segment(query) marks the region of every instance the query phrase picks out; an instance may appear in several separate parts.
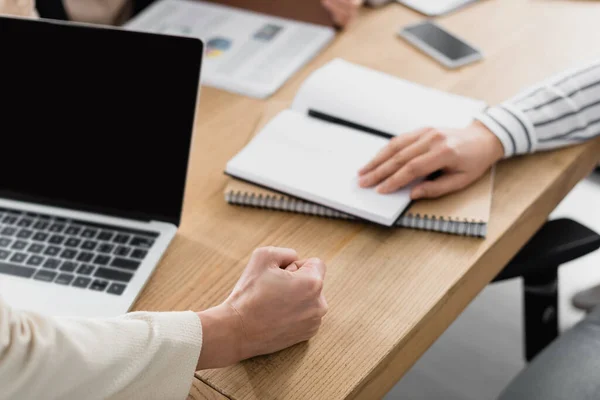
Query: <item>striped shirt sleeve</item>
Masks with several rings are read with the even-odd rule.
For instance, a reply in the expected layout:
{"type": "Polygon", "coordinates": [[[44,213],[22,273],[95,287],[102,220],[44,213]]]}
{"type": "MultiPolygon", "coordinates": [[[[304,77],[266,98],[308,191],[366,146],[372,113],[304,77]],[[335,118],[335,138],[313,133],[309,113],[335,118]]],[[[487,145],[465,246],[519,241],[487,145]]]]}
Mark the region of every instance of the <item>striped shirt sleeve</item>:
{"type": "Polygon", "coordinates": [[[583,67],[566,71],[536,86],[497,106],[487,109],[476,118],[489,128],[502,142],[506,157],[554,149],[575,144],[600,136],[600,60],[595,61],[583,67]]]}

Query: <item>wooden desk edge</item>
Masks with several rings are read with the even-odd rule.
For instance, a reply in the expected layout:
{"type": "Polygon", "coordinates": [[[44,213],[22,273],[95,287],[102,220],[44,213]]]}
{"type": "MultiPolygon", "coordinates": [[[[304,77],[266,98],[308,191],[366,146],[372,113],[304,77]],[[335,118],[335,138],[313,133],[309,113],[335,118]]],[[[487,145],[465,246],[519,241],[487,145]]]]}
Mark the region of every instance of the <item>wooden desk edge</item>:
{"type": "Polygon", "coordinates": [[[506,265],[514,255],[540,228],[553,210],[575,185],[593,171],[598,162],[598,154],[600,154],[600,137],[591,143],[583,146],[578,162],[572,164],[563,170],[559,178],[552,182],[520,216],[513,226],[501,234],[497,241],[487,250],[472,269],[469,286],[464,275],[445,297],[403,341],[414,341],[410,351],[404,352],[405,346],[398,345],[388,355],[353,391],[348,397],[354,399],[367,399],[382,398],[403,376],[394,371],[407,371],[451,324],[469,304],[465,299],[473,299],[502,269],[492,270],[483,266],[492,263],[488,260],[504,260],[497,265],[506,265]],[[452,296],[456,291],[468,291],[469,296],[452,296]],[[442,318],[432,318],[436,315],[442,318]],[[429,331],[436,334],[429,335],[429,331]]]}
{"type": "Polygon", "coordinates": [[[196,376],[195,376],[193,380],[192,386],[188,395],[187,400],[230,400],[230,399],[214,389],[196,376]]]}

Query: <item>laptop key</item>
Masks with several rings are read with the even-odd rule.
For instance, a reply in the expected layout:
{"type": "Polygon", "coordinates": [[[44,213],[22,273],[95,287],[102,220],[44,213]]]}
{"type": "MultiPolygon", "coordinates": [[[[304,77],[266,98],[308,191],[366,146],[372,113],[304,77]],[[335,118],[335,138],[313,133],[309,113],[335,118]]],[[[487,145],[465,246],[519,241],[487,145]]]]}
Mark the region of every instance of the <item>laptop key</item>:
{"type": "Polygon", "coordinates": [[[129,241],[130,237],[130,235],[124,234],[117,234],[113,240],[115,242],[121,244],[125,244],[129,241]]]}
{"type": "Polygon", "coordinates": [[[44,258],[40,256],[36,255],[31,255],[33,256],[30,256],[27,262],[27,265],[34,266],[40,266],[44,260],[44,258]]]}
{"type": "Polygon", "coordinates": [[[5,224],[10,225],[14,224],[17,220],[17,217],[12,215],[7,215],[3,220],[2,222],[5,224]]]}
{"type": "Polygon", "coordinates": [[[91,286],[90,287],[91,290],[98,291],[104,291],[108,285],[108,282],[106,281],[98,280],[94,280],[91,286]]]}
{"type": "Polygon", "coordinates": [[[78,277],[73,281],[72,286],[85,289],[86,288],[88,287],[91,281],[91,279],[90,278],[82,277],[78,277]]]}
{"type": "Polygon", "coordinates": [[[77,261],[85,262],[89,262],[93,259],[94,255],[93,253],[87,252],[81,252],[77,258],[77,261]]]}
{"type": "Polygon", "coordinates": [[[74,275],[63,273],[62,273],[56,278],[55,283],[63,285],[69,285],[73,280],[75,278],[74,275]]]}
{"type": "Polygon", "coordinates": [[[54,256],[58,254],[60,252],[61,248],[56,246],[48,246],[44,252],[44,254],[50,256],[54,256]]]}
{"type": "Polygon", "coordinates": [[[0,234],[4,236],[13,236],[17,231],[17,229],[13,227],[8,226],[4,228],[0,232],[0,234]]]}
{"type": "Polygon", "coordinates": [[[102,255],[97,255],[92,263],[97,264],[103,266],[108,264],[110,260],[110,256],[102,255]]]}
{"type": "Polygon", "coordinates": [[[61,262],[57,259],[50,258],[46,260],[42,267],[44,268],[51,269],[55,269],[59,266],[61,262]]]}
{"type": "Polygon", "coordinates": [[[17,226],[22,227],[28,227],[32,225],[33,221],[30,219],[26,218],[22,218],[17,224],[17,226]]]}
{"type": "Polygon", "coordinates": [[[119,271],[112,269],[107,268],[99,267],[94,274],[94,277],[99,278],[107,279],[115,281],[125,282],[129,282],[133,276],[133,274],[119,271]]]}
{"type": "Polygon", "coordinates": [[[34,229],[39,230],[45,230],[49,225],[49,223],[45,221],[41,220],[39,221],[37,221],[33,226],[34,229]]]}
{"type": "Polygon", "coordinates": [[[112,238],[113,234],[112,232],[106,231],[101,231],[97,238],[99,240],[108,241],[112,238]]]}
{"type": "Polygon", "coordinates": [[[78,274],[85,275],[91,275],[91,274],[94,270],[95,267],[91,265],[86,264],[82,264],[77,271],[78,274]]]}
{"type": "Polygon", "coordinates": [[[91,239],[95,237],[97,233],[97,231],[93,229],[87,228],[86,230],[85,228],[81,234],[82,237],[87,239],[91,239]]]}
{"type": "Polygon", "coordinates": [[[131,250],[132,249],[126,246],[119,246],[115,251],[115,253],[116,255],[124,257],[128,255],[131,250]]]}
{"type": "Polygon", "coordinates": [[[115,257],[111,263],[110,265],[114,267],[132,270],[137,270],[140,264],[140,262],[134,260],[126,259],[118,257],[115,257]]]}
{"type": "Polygon", "coordinates": [[[0,260],[4,260],[8,258],[10,256],[10,252],[9,252],[5,250],[0,250],[0,260]]]}
{"type": "Polygon", "coordinates": [[[133,246],[141,247],[146,248],[150,248],[154,244],[154,240],[152,239],[141,237],[134,237],[129,244],[133,246]]]}
{"type": "Polygon", "coordinates": [[[86,240],[81,246],[82,249],[87,250],[94,250],[96,247],[97,246],[97,242],[89,240],[86,240]]]}
{"type": "Polygon", "coordinates": [[[32,239],[36,241],[40,241],[41,242],[45,241],[48,237],[49,235],[46,233],[40,232],[36,232],[32,239]]]}
{"type": "Polygon", "coordinates": [[[52,282],[57,275],[57,273],[52,271],[44,270],[40,270],[35,274],[34,279],[37,280],[48,282],[52,282]]]}
{"type": "Polygon", "coordinates": [[[27,250],[29,252],[34,254],[38,254],[42,252],[45,246],[38,243],[32,243],[27,250]]]}
{"type": "Polygon", "coordinates": [[[20,250],[24,249],[26,248],[28,243],[24,241],[20,240],[18,240],[14,242],[11,248],[13,249],[20,250]]]}
{"type": "Polygon", "coordinates": [[[65,225],[61,223],[54,223],[48,228],[49,232],[57,233],[61,233],[65,228],[65,225]]]}
{"type": "Polygon", "coordinates": [[[11,242],[11,240],[7,238],[1,237],[0,238],[0,247],[2,247],[4,248],[9,246],[11,242]]]}
{"type": "Polygon", "coordinates": [[[136,249],[132,252],[131,257],[133,258],[142,259],[147,255],[147,251],[139,249],[136,249]]]}
{"type": "Polygon", "coordinates": [[[114,283],[108,288],[107,293],[115,295],[121,295],[125,290],[126,286],[127,285],[118,283],[114,283]]]}
{"type": "Polygon", "coordinates": [[[74,272],[76,269],[78,265],[77,263],[66,261],[61,265],[60,270],[66,272],[74,272]]]}
{"type": "Polygon", "coordinates": [[[73,236],[79,234],[81,228],[80,228],[76,226],[68,226],[64,233],[67,235],[69,235],[73,236]]]}
{"type": "Polygon", "coordinates": [[[76,250],[68,249],[64,249],[60,255],[61,258],[67,259],[69,260],[75,258],[76,254],[77,256],[77,252],[76,250]]]}
{"type": "Polygon", "coordinates": [[[97,250],[97,251],[103,253],[109,253],[113,250],[114,246],[106,243],[101,243],[97,250]]]}
{"type": "Polygon", "coordinates": [[[59,245],[62,244],[65,239],[65,237],[60,235],[52,235],[49,240],[49,243],[55,244],[59,245]]]}
{"type": "Polygon", "coordinates": [[[26,229],[21,229],[17,234],[17,238],[25,239],[29,239],[33,234],[33,231],[26,229]]]}
{"type": "Polygon", "coordinates": [[[10,259],[11,262],[18,263],[23,263],[26,259],[28,254],[17,252],[13,254],[13,255],[10,259]]]}
{"type": "Polygon", "coordinates": [[[21,277],[28,278],[32,277],[36,270],[35,268],[20,266],[12,264],[0,262],[0,273],[10,275],[21,277]]]}
{"type": "Polygon", "coordinates": [[[81,242],[81,240],[76,238],[68,238],[64,245],[68,247],[78,247],[81,242]]]}

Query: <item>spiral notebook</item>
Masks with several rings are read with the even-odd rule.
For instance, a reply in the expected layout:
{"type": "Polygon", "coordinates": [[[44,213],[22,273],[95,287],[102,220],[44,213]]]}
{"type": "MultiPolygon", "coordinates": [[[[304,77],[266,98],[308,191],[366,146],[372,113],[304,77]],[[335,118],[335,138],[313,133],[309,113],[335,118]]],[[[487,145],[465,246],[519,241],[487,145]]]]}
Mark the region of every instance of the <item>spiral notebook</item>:
{"type": "Polygon", "coordinates": [[[272,104],[266,109],[262,119],[255,128],[253,138],[227,165],[225,171],[232,178],[225,190],[225,198],[228,203],[337,218],[363,220],[386,226],[400,226],[473,236],[485,237],[490,213],[493,178],[492,170],[478,182],[465,190],[440,199],[411,203],[409,195],[410,188],[401,190],[391,195],[379,195],[373,190],[359,188],[356,181],[358,169],[384,146],[392,135],[381,137],[384,132],[402,133],[430,123],[436,126],[459,127],[469,123],[474,113],[482,108],[482,102],[419,86],[342,60],[334,60],[311,75],[298,93],[290,109],[281,104],[272,104]],[[314,110],[336,118],[325,120],[314,116],[314,110]],[[340,119],[352,121],[353,126],[336,123],[340,119]]]}
{"type": "MultiPolygon", "coordinates": [[[[486,237],[490,214],[494,168],[476,183],[463,191],[434,200],[422,200],[415,202],[397,222],[396,226],[400,227],[441,232],[452,234],[476,237],[486,237]]],[[[224,192],[226,202],[233,205],[245,206],[272,210],[298,213],[315,216],[340,219],[355,220],[353,216],[313,203],[302,200],[276,192],[245,182],[236,179],[230,178],[224,192]]]]}

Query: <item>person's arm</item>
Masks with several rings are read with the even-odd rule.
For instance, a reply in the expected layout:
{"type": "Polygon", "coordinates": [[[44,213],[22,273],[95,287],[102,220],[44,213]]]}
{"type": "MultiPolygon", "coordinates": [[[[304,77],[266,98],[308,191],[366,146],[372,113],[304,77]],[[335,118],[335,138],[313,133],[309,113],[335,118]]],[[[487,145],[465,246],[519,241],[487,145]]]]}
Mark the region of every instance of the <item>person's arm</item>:
{"type": "Polygon", "coordinates": [[[11,15],[25,17],[36,17],[37,15],[35,8],[35,0],[0,0],[0,15],[11,15]]]}
{"type": "Polygon", "coordinates": [[[502,143],[506,157],[562,147],[583,142],[600,134],[600,59],[585,66],[562,73],[502,104],[488,109],[477,118],[499,138],[502,143]]]}
{"type": "Polygon", "coordinates": [[[118,25],[126,21],[132,13],[132,0],[63,0],[65,8],[71,20],[81,22],[111,25],[118,25]]]}
{"type": "Polygon", "coordinates": [[[362,6],[364,0],[322,0],[323,6],[330,12],[333,19],[336,25],[340,27],[344,27],[351,23],[357,17],[359,8],[362,6]]]}
{"type": "Polygon", "coordinates": [[[489,108],[479,115],[470,126],[460,129],[445,129],[441,127],[425,128],[397,136],[367,165],[359,173],[361,187],[377,186],[379,193],[391,193],[420,178],[424,178],[437,171],[443,171],[443,175],[435,180],[426,180],[414,187],[411,193],[413,199],[438,197],[462,189],[477,180],[495,163],[505,157],[558,148],[583,142],[600,135],[600,60],[583,67],[564,72],[500,105],[489,108]]]}
{"type": "Polygon", "coordinates": [[[0,399],[88,400],[103,399],[186,399],[196,370],[224,367],[254,356],[272,353],[309,339],[316,334],[327,311],[327,304],[322,291],[326,265],[319,259],[299,261],[296,252],[289,249],[263,248],[255,251],[242,276],[229,297],[220,305],[201,312],[132,313],[122,317],[107,319],[54,318],[12,308],[0,300],[0,399]]]}
{"type": "Polygon", "coordinates": [[[111,319],[54,318],[13,309],[0,300],[0,393],[0,399],[109,399],[151,398],[156,399],[183,399],[187,396],[198,361],[202,342],[202,328],[199,316],[193,312],[169,313],[133,313],[123,317],[111,319]]]}

